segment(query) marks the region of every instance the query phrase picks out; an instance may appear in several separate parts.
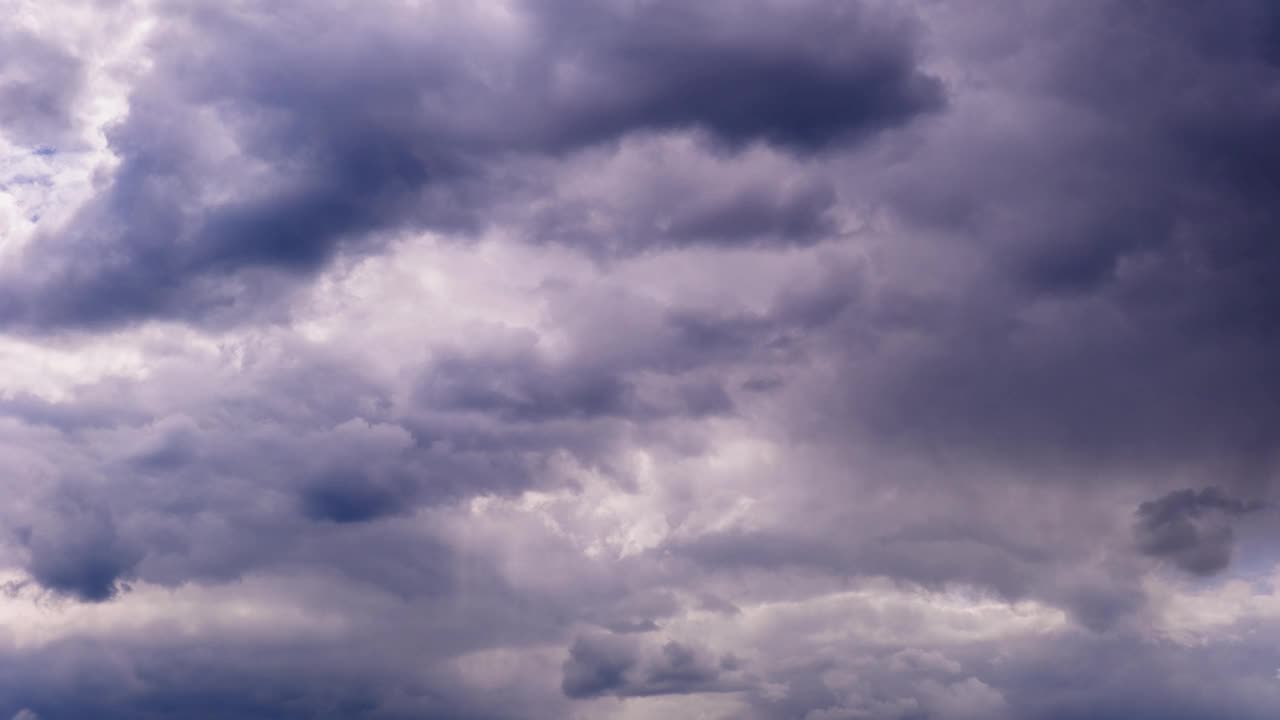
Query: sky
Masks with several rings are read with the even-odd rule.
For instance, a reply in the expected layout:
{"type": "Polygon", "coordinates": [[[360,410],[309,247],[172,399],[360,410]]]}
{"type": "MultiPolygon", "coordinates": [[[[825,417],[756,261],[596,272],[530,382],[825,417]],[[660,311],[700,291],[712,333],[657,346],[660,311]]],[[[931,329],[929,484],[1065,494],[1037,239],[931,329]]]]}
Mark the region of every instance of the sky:
{"type": "Polygon", "coordinates": [[[0,719],[695,720],[1274,720],[1280,710],[1280,6],[1269,0],[205,0],[0,0],[0,719]]]}

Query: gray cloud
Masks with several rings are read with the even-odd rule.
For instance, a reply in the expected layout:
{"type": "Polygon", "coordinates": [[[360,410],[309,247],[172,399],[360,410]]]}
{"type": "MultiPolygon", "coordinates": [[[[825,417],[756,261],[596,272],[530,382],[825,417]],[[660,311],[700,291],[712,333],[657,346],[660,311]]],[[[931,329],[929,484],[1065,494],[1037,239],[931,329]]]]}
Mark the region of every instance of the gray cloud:
{"type": "Polygon", "coordinates": [[[1217,488],[1207,488],[1197,492],[1189,489],[1171,493],[1156,500],[1142,503],[1136,511],[1135,532],[1141,552],[1154,557],[1168,558],[1185,571],[1199,575],[1211,575],[1227,567],[1231,561],[1235,538],[1229,519],[1263,508],[1259,502],[1247,502],[1226,496],[1217,488]]]}
{"type": "Polygon", "coordinates": [[[34,579],[46,588],[84,601],[95,602],[109,600],[118,593],[120,580],[132,574],[142,555],[141,550],[120,536],[109,513],[87,506],[83,499],[68,499],[57,503],[61,506],[50,520],[19,531],[21,543],[28,548],[30,555],[28,569],[34,579]]]}
{"type": "Polygon", "coordinates": [[[1275,467],[1266,428],[1275,427],[1268,371],[1276,350],[1271,319],[1278,299],[1255,274],[1278,264],[1269,238],[1280,221],[1274,212],[1274,149],[1249,129],[1271,124],[1277,109],[1269,98],[1239,90],[1242,84],[1273,83],[1277,72],[1260,3],[1239,2],[1211,8],[1096,2],[1078,8],[1048,6],[1003,20],[984,16],[992,35],[1034,33],[1053,26],[1063,41],[1046,48],[1031,40],[993,50],[984,58],[986,79],[1007,85],[959,103],[945,128],[885,177],[877,177],[903,221],[923,233],[938,233],[937,253],[966,268],[946,289],[903,293],[916,310],[881,326],[882,338],[922,332],[927,340],[886,351],[884,370],[850,401],[864,419],[890,436],[956,448],[960,452],[1059,460],[1158,463],[1173,436],[1182,447],[1233,465],[1222,472],[1258,481],[1275,467]],[[1008,122],[996,130],[986,123],[998,107],[1010,111],[1008,122]]]}
{"type": "Polygon", "coordinates": [[[0,81],[0,131],[6,139],[28,146],[56,147],[74,127],[73,109],[82,83],[81,62],[71,53],[30,32],[14,27],[0,33],[0,81]]]}
{"type": "Polygon", "coordinates": [[[672,641],[647,654],[639,643],[625,636],[596,634],[579,636],[571,646],[569,658],[564,662],[562,688],[567,697],[584,698],[608,694],[624,697],[728,691],[741,688],[726,676],[736,669],[732,658],[716,659],[704,650],[672,641]]]}
{"type": "MultiPolygon", "coordinates": [[[[343,253],[377,252],[381,232],[407,226],[464,232],[476,229],[505,186],[519,181],[494,163],[515,155],[558,155],[641,132],[698,129],[731,146],[762,142],[813,152],[839,140],[863,138],[941,106],[941,86],[916,68],[909,27],[852,5],[816,2],[785,12],[750,13],[730,4],[692,9],[676,3],[644,3],[631,8],[569,2],[533,2],[514,8],[532,27],[532,38],[487,38],[480,18],[381,4],[353,26],[338,5],[287,5],[272,13],[255,7],[172,6],[154,43],[158,68],[133,93],[128,119],[112,131],[111,143],[123,160],[108,189],[71,223],[33,248],[0,297],[0,315],[9,327],[101,326],[158,316],[229,318],[254,310],[343,253]],[[329,43],[304,42],[292,27],[342,28],[329,43]],[[229,159],[201,138],[221,134],[236,147],[229,159]]],[[[766,232],[760,218],[786,236],[817,232],[827,198],[820,190],[801,190],[769,200],[760,190],[692,211],[668,231],[675,236],[718,237],[766,232]]]]}
{"type": "MultiPolygon", "coordinates": [[[[60,151],[39,157],[49,199],[18,183],[0,187],[0,232],[30,221],[36,232],[0,249],[0,488],[0,614],[14,618],[0,644],[0,714],[42,717],[705,718],[898,720],[1275,717],[1276,531],[1265,512],[1276,501],[1277,229],[1277,13],[1265,3],[912,3],[526,0],[478,5],[381,0],[371,3],[160,3],[123,58],[17,33],[0,58],[0,132],[21,146],[84,131],[108,146],[81,166],[60,151]],[[103,122],[114,92],[128,99],[128,115],[103,122]]],[[[57,4],[42,22],[73,35],[100,11],[57,4]]]]}

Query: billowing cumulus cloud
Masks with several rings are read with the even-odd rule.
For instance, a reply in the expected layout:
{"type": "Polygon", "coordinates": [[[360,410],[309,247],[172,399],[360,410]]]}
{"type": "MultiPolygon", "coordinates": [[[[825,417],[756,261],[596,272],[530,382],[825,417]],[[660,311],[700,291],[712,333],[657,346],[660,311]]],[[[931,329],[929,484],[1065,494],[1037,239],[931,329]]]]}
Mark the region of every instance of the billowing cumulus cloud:
{"type": "MultiPolygon", "coordinates": [[[[238,5],[221,8],[202,3],[164,5],[151,44],[153,68],[133,92],[127,118],[107,134],[120,163],[104,192],[65,228],[31,248],[0,295],[0,319],[17,328],[115,324],[149,316],[216,316],[249,311],[341,254],[377,251],[382,233],[404,226],[467,233],[483,229],[486,215],[522,186],[545,181],[522,170],[522,157],[565,154],[643,132],[700,131],[728,150],[758,142],[808,154],[841,141],[853,142],[942,107],[942,84],[917,68],[910,25],[852,5],[825,3],[747,9],[731,4],[534,2],[481,9],[386,2],[357,13],[341,4],[238,5]]],[[[830,199],[820,186],[782,192],[749,188],[687,212],[668,230],[680,238],[813,234],[830,199]]]]}
{"type": "Polygon", "coordinates": [[[0,718],[338,718],[883,720],[1268,719],[1280,711],[1280,535],[1275,526],[1280,410],[1276,233],[1280,233],[1280,15],[1267,2],[985,2],[564,0],[313,2],[1,2],[0,172],[0,718]]]}

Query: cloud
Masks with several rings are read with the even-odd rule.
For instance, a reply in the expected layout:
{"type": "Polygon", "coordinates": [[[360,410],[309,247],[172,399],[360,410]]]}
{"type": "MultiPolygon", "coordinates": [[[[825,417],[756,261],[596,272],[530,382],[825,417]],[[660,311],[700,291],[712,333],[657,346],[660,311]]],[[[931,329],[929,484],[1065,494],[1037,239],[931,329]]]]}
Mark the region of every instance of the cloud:
{"type": "Polygon", "coordinates": [[[966,21],[943,9],[937,17],[957,24],[956,53],[987,82],[956,89],[953,107],[900,162],[886,151],[884,173],[867,173],[862,189],[886,200],[904,234],[919,238],[916,250],[906,253],[878,312],[849,329],[879,338],[878,352],[851,356],[870,377],[850,384],[844,400],[852,417],[890,441],[974,457],[1026,458],[1030,475],[1047,463],[1093,463],[1080,474],[1095,475],[1103,464],[1159,464],[1171,439],[1206,462],[1222,462],[1222,475],[1261,479],[1274,467],[1263,428],[1274,427],[1273,406],[1261,400],[1273,379],[1264,369],[1275,359],[1270,319],[1278,299],[1255,273],[1278,264],[1270,238],[1280,221],[1264,197],[1274,197],[1274,150],[1252,130],[1273,122],[1278,108],[1263,95],[1239,91],[1242,85],[1274,82],[1276,68],[1265,33],[1268,13],[1260,3],[1232,3],[1222,9],[1162,8],[1101,2],[1075,9],[1056,5],[1004,17],[994,13],[966,21]],[[1043,45],[1033,38],[1049,26],[1059,28],[1063,42],[1043,45]],[[1196,352],[1182,352],[1194,337],[1196,352]]]}
{"type": "Polygon", "coordinates": [[[82,86],[82,69],[80,61],[70,52],[24,28],[12,26],[0,34],[0,105],[0,138],[29,147],[58,145],[71,131],[75,123],[74,106],[82,86]]]}
{"type": "Polygon", "coordinates": [[[44,587],[83,601],[98,602],[109,600],[120,591],[120,582],[133,572],[142,555],[141,550],[120,536],[109,512],[87,506],[83,500],[69,498],[58,503],[62,505],[48,520],[20,530],[20,540],[29,551],[28,569],[34,579],[44,587]]]}
{"type": "Polygon", "coordinates": [[[407,510],[411,498],[403,497],[410,493],[406,488],[384,487],[365,478],[336,476],[320,480],[305,489],[302,496],[303,512],[312,519],[346,523],[367,521],[407,510]]]}
{"type": "Polygon", "coordinates": [[[1258,0],[1206,4],[1060,0],[1007,7],[992,3],[667,0],[419,2],[58,3],[0,0],[19,21],[0,53],[0,90],[24,99],[0,114],[0,236],[0,344],[0,618],[0,713],[57,718],[203,717],[868,719],[1274,718],[1279,705],[1277,531],[1262,510],[1276,503],[1276,231],[1277,12],[1258,0]]]}
{"type": "Polygon", "coordinates": [[[612,144],[576,153],[552,174],[550,185],[521,196],[506,208],[534,241],[579,247],[605,260],[668,249],[692,246],[732,248],[812,245],[847,231],[839,215],[839,197],[836,184],[822,168],[821,156],[796,155],[785,148],[757,143],[728,153],[708,146],[706,134],[673,132],[660,134],[637,134],[612,144]]]}
{"type": "Polygon", "coordinates": [[[1173,492],[1158,499],[1142,503],[1136,511],[1135,532],[1140,550],[1149,556],[1171,559],[1179,568],[1196,575],[1213,575],[1230,565],[1235,542],[1234,534],[1229,522],[1232,518],[1262,509],[1261,502],[1247,502],[1224,495],[1220,489],[1210,487],[1198,492],[1190,489],[1173,492]]]}
{"type": "MultiPolygon", "coordinates": [[[[809,153],[841,140],[860,140],[941,107],[941,87],[917,68],[909,26],[853,4],[817,2],[755,14],[727,4],[693,9],[671,3],[642,3],[631,7],[563,2],[529,2],[511,8],[513,28],[496,27],[481,13],[380,3],[353,25],[338,5],[288,5],[273,12],[253,4],[219,9],[179,4],[166,9],[153,42],[156,69],[133,91],[128,115],[109,135],[120,164],[107,187],[69,224],[33,244],[0,293],[0,318],[9,328],[29,330],[111,325],[158,317],[232,319],[253,313],[338,257],[379,251],[391,231],[408,227],[468,234],[479,230],[506,187],[521,181],[497,163],[521,155],[559,156],[642,132],[700,130],[731,147],[760,142],[809,153]],[[302,42],[291,27],[331,28],[317,42],[302,42]]],[[[785,236],[812,234],[829,196],[819,186],[782,193],[758,187],[692,210],[668,230],[675,237],[718,237],[766,232],[770,223],[785,236]]]]}
{"type": "Polygon", "coordinates": [[[564,662],[562,689],[570,698],[585,698],[608,694],[624,697],[635,697],[706,692],[722,692],[740,688],[728,677],[736,669],[731,658],[716,659],[704,650],[672,641],[665,643],[658,649],[646,649],[626,636],[592,634],[578,637],[569,649],[569,658],[564,662]]]}
{"type": "Polygon", "coordinates": [[[726,2],[691,7],[671,2],[640,3],[621,13],[607,5],[586,7],[574,2],[546,2],[541,17],[558,25],[548,35],[556,41],[583,42],[589,61],[571,67],[562,81],[563,96],[556,98],[568,120],[562,134],[610,137],[624,128],[699,126],[726,143],[739,144],[758,139],[802,150],[816,150],[839,139],[875,131],[941,105],[941,84],[914,69],[907,27],[886,23],[865,6],[812,2],[790,7],[766,4],[749,14],[726,2]]]}

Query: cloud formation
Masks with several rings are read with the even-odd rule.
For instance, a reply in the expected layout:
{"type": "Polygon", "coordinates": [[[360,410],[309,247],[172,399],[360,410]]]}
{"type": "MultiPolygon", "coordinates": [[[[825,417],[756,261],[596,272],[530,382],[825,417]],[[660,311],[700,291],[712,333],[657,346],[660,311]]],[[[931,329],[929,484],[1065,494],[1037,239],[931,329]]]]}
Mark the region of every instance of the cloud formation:
{"type": "MultiPolygon", "coordinates": [[[[0,295],[0,320],[14,328],[116,324],[154,315],[195,318],[247,312],[344,253],[378,251],[380,234],[407,227],[468,233],[483,229],[485,216],[521,185],[542,181],[519,172],[519,157],[567,154],[637,133],[696,129],[729,149],[757,142],[810,153],[840,141],[855,141],[942,107],[942,85],[916,67],[910,28],[852,5],[815,2],[793,9],[766,7],[751,13],[731,4],[589,3],[547,1],[501,8],[502,22],[480,10],[380,2],[354,22],[342,4],[216,7],[179,3],[165,13],[153,41],[153,69],[130,97],[131,112],[108,136],[120,163],[107,189],[68,226],[32,248],[0,295]]],[[[758,197],[747,194],[682,218],[668,231],[681,238],[766,233],[805,234],[827,200],[820,191],[774,199],[775,208],[751,209],[758,197]]]]}
{"type": "Polygon", "coordinates": [[[1146,554],[1156,557],[1168,557],[1180,568],[1196,575],[1210,575],[1225,568],[1230,562],[1234,544],[1234,535],[1229,519],[1263,508],[1257,501],[1248,503],[1225,496],[1216,488],[1207,488],[1200,491],[1184,490],[1171,493],[1153,501],[1142,503],[1137,510],[1136,532],[1140,549],[1146,554]]]}
{"type": "Polygon", "coordinates": [[[280,718],[1056,720],[1123,717],[1272,719],[1280,707],[1280,562],[1274,518],[1280,425],[1275,237],[1280,230],[1280,14],[1262,0],[1210,4],[1057,0],[1019,7],[983,2],[571,0],[308,2],[1,2],[0,145],[0,612],[0,718],[280,718]]]}

